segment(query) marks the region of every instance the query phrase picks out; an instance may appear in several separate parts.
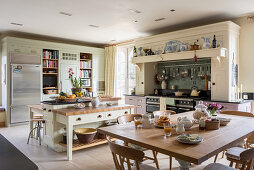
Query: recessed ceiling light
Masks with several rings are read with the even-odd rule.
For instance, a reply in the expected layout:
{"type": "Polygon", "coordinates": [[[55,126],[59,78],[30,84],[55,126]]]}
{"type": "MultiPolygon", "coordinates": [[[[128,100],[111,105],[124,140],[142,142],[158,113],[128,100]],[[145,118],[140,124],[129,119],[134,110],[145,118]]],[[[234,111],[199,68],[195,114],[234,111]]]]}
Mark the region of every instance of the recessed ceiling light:
{"type": "Polygon", "coordinates": [[[153,20],[157,22],[158,21],[159,21],[167,19],[165,18],[160,18],[153,20]]]}
{"type": "Polygon", "coordinates": [[[136,9],[129,9],[130,12],[134,13],[138,13],[138,14],[142,12],[136,9]]]}
{"type": "Polygon", "coordinates": [[[63,12],[62,11],[58,13],[66,16],[72,16],[72,14],[71,13],[63,12]]]}
{"type": "Polygon", "coordinates": [[[96,28],[99,28],[99,26],[90,24],[89,26],[88,24],[88,26],[96,28]]]}
{"type": "Polygon", "coordinates": [[[177,11],[174,9],[169,10],[172,12],[173,12],[177,11]]]}
{"type": "Polygon", "coordinates": [[[110,40],[110,42],[115,42],[117,40],[110,40]]]}
{"type": "Polygon", "coordinates": [[[13,22],[11,23],[10,24],[18,26],[23,26],[23,24],[13,22]]]}

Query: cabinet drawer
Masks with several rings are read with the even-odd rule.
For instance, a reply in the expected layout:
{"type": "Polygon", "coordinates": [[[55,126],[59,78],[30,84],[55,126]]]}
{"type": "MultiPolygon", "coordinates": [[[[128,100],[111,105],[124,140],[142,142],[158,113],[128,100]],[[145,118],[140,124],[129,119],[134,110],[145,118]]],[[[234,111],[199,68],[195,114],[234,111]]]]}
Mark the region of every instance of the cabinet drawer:
{"type": "Polygon", "coordinates": [[[74,125],[86,123],[97,122],[101,121],[106,120],[105,117],[105,113],[91,113],[89,114],[79,115],[73,116],[73,119],[72,120],[74,125]]]}
{"type": "Polygon", "coordinates": [[[125,96],[125,104],[135,105],[137,101],[136,102],[136,97],[134,96],[125,96]]]}
{"type": "Polygon", "coordinates": [[[137,105],[146,105],[146,98],[144,97],[141,97],[137,98],[137,105]]]}
{"type": "Polygon", "coordinates": [[[130,114],[130,110],[128,109],[123,109],[125,110],[120,110],[108,112],[103,113],[105,114],[106,121],[107,120],[114,119],[118,118],[118,117],[123,115],[126,114],[130,114]]]}

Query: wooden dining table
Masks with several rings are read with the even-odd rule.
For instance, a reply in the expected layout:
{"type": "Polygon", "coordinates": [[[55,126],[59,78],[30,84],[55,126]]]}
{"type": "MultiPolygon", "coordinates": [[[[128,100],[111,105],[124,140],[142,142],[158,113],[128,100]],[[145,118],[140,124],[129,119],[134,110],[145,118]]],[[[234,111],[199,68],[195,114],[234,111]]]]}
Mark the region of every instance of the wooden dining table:
{"type": "MultiPolygon", "coordinates": [[[[199,130],[198,124],[194,124],[190,129],[185,131],[185,134],[199,134],[204,140],[200,143],[195,145],[185,144],[181,143],[177,141],[177,134],[175,133],[168,137],[165,137],[163,129],[158,128],[154,127],[148,129],[140,128],[136,128],[134,123],[117,125],[99,128],[98,132],[112,137],[120,139],[128,143],[132,143],[158,152],[164,154],[171,156],[176,158],[180,165],[179,170],[188,170],[191,162],[198,165],[219,153],[241,142],[253,132],[254,132],[254,118],[248,117],[224,114],[220,114],[217,116],[227,118],[231,118],[231,122],[226,126],[222,126],[217,130],[199,130]]],[[[193,111],[179,114],[171,115],[170,119],[172,124],[177,124],[177,118],[186,116],[191,119],[193,119],[193,111]]]]}

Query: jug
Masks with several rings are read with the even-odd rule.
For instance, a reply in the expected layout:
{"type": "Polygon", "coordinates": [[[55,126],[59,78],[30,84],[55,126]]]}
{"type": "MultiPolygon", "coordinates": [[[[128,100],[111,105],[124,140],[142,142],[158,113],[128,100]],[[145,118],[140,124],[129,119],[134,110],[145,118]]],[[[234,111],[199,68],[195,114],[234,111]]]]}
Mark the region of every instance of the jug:
{"type": "Polygon", "coordinates": [[[204,42],[202,48],[203,49],[209,49],[210,47],[210,38],[200,37],[202,38],[204,42]]]}
{"type": "Polygon", "coordinates": [[[152,125],[151,119],[151,115],[149,114],[143,114],[142,117],[142,127],[145,128],[151,128],[151,123],[152,125]]]}
{"type": "Polygon", "coordinates": [[[185,131],[184,124],[177,124],[176,127],[176,133],[179,134],[183,134],[185,131]]]}

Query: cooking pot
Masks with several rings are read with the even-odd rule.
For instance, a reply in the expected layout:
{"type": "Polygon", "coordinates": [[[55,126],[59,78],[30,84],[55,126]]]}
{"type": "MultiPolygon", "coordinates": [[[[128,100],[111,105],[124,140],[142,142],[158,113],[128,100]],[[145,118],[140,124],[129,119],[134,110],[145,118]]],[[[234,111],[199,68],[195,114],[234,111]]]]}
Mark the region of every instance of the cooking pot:
{"type": "Polygon", "coordinates": [[[184,92],[176,91],[178,92],[174,92],[175,94],[175,96],[182,96],[184,92]]]}

